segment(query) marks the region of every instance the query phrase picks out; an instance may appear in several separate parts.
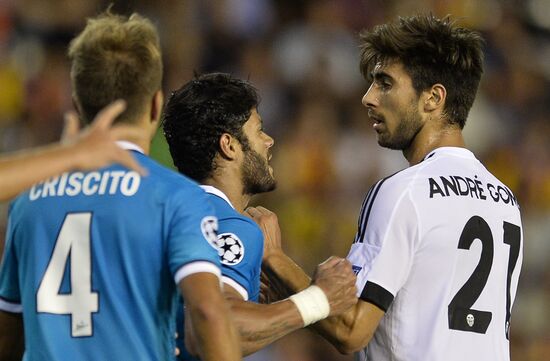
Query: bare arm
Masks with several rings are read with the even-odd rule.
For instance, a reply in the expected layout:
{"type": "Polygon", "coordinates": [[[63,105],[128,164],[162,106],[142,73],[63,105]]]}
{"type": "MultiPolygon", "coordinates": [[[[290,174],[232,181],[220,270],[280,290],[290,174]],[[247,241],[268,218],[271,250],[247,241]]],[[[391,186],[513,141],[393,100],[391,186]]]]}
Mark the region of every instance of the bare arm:
{"type": "Polygon", "coordinates": [[[185,301],[186,313],[186,330],[190,329],[195,341],[194,345],[189,345],[189,339],[186,338],[186,344],[191,351],[196,350],[202,361],[228,361],[241,360],[241,351],[239,345],[239,340],[235,329],[229,317],[229,311],[221,290],[218,277],[209,273],[195,273],[181,280],[179,286],[185,301]]]}
{"type": "MultiPolygon", "coordinates": [[[[355,305],[340,315],[330,317],[317,323],[312,326],[315,330],[336,347],[341,353],[348,353],[359,350],[368,344],[382,317],[385,313],[376,306],[360,299],[355,305]]],[[[248,214],[259,224],[264,234],[264,239],[267,244],[264,248],[264,254],[262,269],[270,279],[283,284],[291,292],[298,292],[308,287],[311,282],[310,277],[289,257],[283,251],[281,247],[279,226],[275,215],[265,208],[259,207],[254,209],[247,209],[248,214]]]]}
{"type": "MultiPolygon", "coordinates": [[[[261,304],[245,301],[239,293],[226,283],[225,287],[225,295],[230,305],[234,321],[241,337],[241,344],[245,355],[251,354],[291,332],[304,327],[304,320],[298,308],[293,300],[287,299],[269,304],[261,304]]],[[[342,313],[356,303],[355,277],[351,270],[351,265],[345,260],[334,257],[317,267],[314,279],[307,286],[314,285],[320,288],[330,308],[329,315],[334,315],[342,313]]],[[[306,303],[306,306],[315,307],[306,303]]]]}
{"type": "MultiPolygon", "coordinates": [[[[366,346],[370,340],[384,313],[381,309],[374,305],[365,301],[359,300],[355,305],[340,315],[327,318],[311,326],[316,331],[336,347],[342,353],[348,353],[356,351],[366,346]]],[[[308,275],[290,258],[281,252],[280,254],[272,255],[263,261],[262,267],[269,277],[273,277],[279,282],[281,282],[293,292],[297,292],[305,288],[309,285],[310,279],[308,275]]]]}
{"type": "Polygon", "coordinates": [[[116,145],[115,141],[130,136],[137,136],[136,130],[128,126],[121,126],[111,127],[112,121],[124,110],[125,106],[123,102],[118,101],[110,105],[98,114],[91,126],[77,135],[78,129],[78,120],[73,113],[67,114],[67,125],[65,130],[69,136],[64,142],[5,155],[0,158],[0,201],[8,200],[36,183],[49,177],[73,170],[90,170],[102,167],[115,162],[144,174],[144,170],[129,153],[116,145]]]}
{"type": "Polygon", "coordinates": [[[0,360],[9,361],[22,360],[24,349],[24,341],[23,322],[21,314],[8,313],[0,310],[0,360]]]}
{"type": "Polygon", "coordinates": [[[230,286],[224,285],[226,299],[231,309],[232,316],[236,327],[240,335],[242,348],[244,356],[251,354],[268,345],[287,334],[304,326],[302,319],[294,303],[288,299],[269,304],[259,304],[243,300],[241,295],[230,286]]]}

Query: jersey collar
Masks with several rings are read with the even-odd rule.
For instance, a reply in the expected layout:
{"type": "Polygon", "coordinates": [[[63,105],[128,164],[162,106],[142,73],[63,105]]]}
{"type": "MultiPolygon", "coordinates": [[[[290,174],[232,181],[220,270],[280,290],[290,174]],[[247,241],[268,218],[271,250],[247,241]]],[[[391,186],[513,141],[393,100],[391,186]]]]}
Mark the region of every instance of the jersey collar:
{"type": "Polygon", "coordinates": [[[127,150],[133,150],[138,152],[144,154],[144,152],[142,148],[135,144],[131,142],[127,141],[120,140],[115,143],[120,147],[127,150]]]}
{"type": "Polygon", "coordinates": [[[429,154],[424,157],[423,161],[433,157],[433,156],[438,155],[451,155],[469,158],[475,158],[475,155],[469,150],[465,148],[457,147],[441,147],[435,149],[429,153],[429,154]]]}
{"type": "Polygon", "coordinates": [[[210,185],[201,185],[201,188],[207,193],[215,195],[223,199],[234,209],[236,208],[232,205],[232,204],[229,199],[222,191],[215,187],[210,185]]]}

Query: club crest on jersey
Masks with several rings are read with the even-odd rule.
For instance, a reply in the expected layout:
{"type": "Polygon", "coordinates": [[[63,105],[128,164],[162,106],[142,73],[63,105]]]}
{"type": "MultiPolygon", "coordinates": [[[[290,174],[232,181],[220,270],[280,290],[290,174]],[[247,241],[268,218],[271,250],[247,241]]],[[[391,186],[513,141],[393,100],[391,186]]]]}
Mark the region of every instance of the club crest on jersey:
{"type": "Polygon", "coordinates": [[[207,216],[202,219],[201,224],[201,230],[203,235],[208,242],[215,250],[219,252],[219,248],[217,236],[218,225],[218,221],[216,217],[211,216],[207,216]]]}
{"type": "Polygon", "coordinates": [[[218,253],[220,257],[221,263],[227,265],[231,266],[235,265],[239,263],[243,260],[245,250],[244,246],[242,242],[235,234],[231,233],[223,233],[218,235],[218,244],[219,248],[218,253]]]}
{"type": "Polygon", "coordinates": [[[475,320],[474,316],[472,314],[468,314],[466,317],[466,320],[469,327],[473,327],[475,320]]]}
{"type": "Polygon", "coordinates": [[[353,273],[357,276],[362,269],[362,267],[354,265],[352,265],[352,269],[353,273]]]}

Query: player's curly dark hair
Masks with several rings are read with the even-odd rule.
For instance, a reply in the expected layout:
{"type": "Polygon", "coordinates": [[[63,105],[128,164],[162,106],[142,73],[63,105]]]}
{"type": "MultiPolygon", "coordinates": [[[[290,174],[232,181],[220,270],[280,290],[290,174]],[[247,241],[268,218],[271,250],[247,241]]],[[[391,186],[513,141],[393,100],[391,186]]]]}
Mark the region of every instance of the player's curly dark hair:
{"type": "Polygon", "coordinates": [[[463,128],[470,109],[473,104],[483,69],[483,38],[476,32],[459,26],[448,16],[440,19],[431,14],[406,17],[399,17],[396,21],[374,27],[371,31],[364,31],[360,34],[361,44],[361,59],[360,66],[362,74],[367,80],[371,80],[371,73],[377,63],[397,60],[402,63],[411,77],[413,85],[418,94],[423,91],[438,83],[443,85],[447,91],[447,97],[445,105],[445,113],[449,121],[463,128]]]}
{"type": "Polygon", "coordinates": [[[164,133],[175,165],[180,172],[201,183],[210,176],[216,167],[214,158],[219,149],[219,139],[223,133],[228,133],[237,138],[245,151],[249,148],[248,140],[243,132],[242,127],[250,117],[252,109],[258,106],[259,98],[256,89],[246,81],[234,78],[230,74],[220,73],[211,73],[197,76],[172,94],[165,107],[163,118],[164,133]]]}

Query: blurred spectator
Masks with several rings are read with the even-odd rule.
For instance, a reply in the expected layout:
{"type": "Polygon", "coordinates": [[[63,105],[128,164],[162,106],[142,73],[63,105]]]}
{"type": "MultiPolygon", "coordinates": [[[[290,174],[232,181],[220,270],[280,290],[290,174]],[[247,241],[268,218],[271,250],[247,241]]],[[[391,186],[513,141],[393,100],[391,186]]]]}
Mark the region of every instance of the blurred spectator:
{"type": "MultiPolygon", "coordinates": [[[[291,256],[311,270],[318,261],[332,254],[345,255],[354,236],[357,214],[365,193],[374,181],[405,167],[401,157],[376,146],[373,130],[359,101],[369,85],[361,78],[358,68],[357,32],[364,27],[370,27],[400,15],[409,15],[425,8],[440,16],[450,14],[468,26],[478,29],[486,39],[486,66],[477,102],[471,112],[465,134],[467,142],[482,158],[491,171],[512,187],[521,204],[524,216],[525,260],[512,320],[512,354],[515,361],[540,361],[548,359],[550,339],[550,221],[550,2],[545,0],[165,0],[158,2],[128,0],[114,2],[113,10],[125,13],[138,11],[153,19],[159,27],[165,56],[165,90],[169,92],[191,78],[194,71],[226,71],[250,80],[257,86],[262,98],[260,109],[267,131],[275,136],[273,164],[280,188],[272,194],[260,197],[257,202],[279,213],[285,245],[291,256]]],[[[0,151],[14,150],[55,140],[61,128],[63,111],[71,107],[68,63],[64,55],[68,39],[83,26],[86,18],[106,8],[112,1],[102,0],[2,0],[0,8],[0,151]]],[[[252,357],[254,361],[333,361],[352,360],[352,356],[340,356],[321,339],[306,332],[301,332],[252,357]]],[[[152,152],[169,162],[159,137],[152,152]]],[[[0,210],[0,232],[5,226],[5,205],[0,210]]]]}

